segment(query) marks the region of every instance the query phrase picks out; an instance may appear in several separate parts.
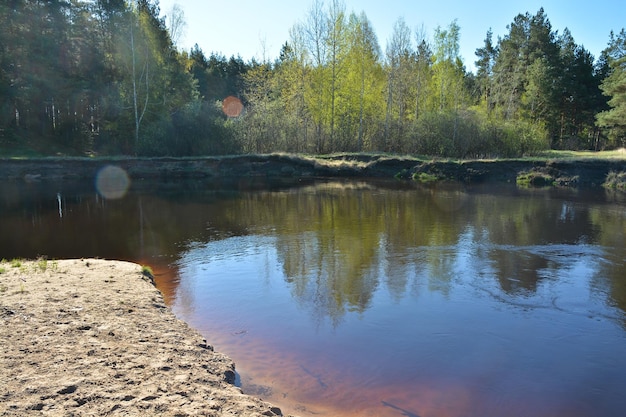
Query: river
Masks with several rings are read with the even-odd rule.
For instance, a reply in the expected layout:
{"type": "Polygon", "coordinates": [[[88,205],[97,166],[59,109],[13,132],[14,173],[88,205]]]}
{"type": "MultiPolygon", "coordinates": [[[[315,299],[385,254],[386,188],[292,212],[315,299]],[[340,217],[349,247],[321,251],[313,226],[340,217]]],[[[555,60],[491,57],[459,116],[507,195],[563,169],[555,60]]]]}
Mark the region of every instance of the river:
{"type": "Polygon", "coordinates": [[[211,185],[201,181],[161,183],[135,182],[123,193],[107,194],[95,183],[6,182],[0,186],[0,258],[47,256],[51,258],[97,257],[128,260],[152,266],[158,286],[175,313],[200,331],[215,348],[235,359],[242,391],[275,403],[285,411],[304,416],[412,416],[427,417],[622,416],[626,378],[626,197],[599,189],[521,189],[513,185],[465,186],[446,184],[424,186],[402,181],[315,181],[269,184],[258,178],[211,185]]]}

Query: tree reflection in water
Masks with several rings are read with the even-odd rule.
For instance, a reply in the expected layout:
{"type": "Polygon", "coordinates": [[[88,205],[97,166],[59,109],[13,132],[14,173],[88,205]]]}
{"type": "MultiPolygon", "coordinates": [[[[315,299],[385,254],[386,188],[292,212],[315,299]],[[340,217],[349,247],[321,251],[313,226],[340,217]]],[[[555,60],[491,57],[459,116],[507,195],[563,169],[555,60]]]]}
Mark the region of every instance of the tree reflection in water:
{"type": "Polygon", "coordinates": [[[401,413],[424,416],[535,415],[616,415],[626,380],[619,370],[624,369],[626,290],[626,221],[624,203],[599,194],[576,191],[451,186],[421,187],[414,184],[335,181],[294,188],[208,187],[204,184],[134,185],[121,200],[105,200],[91,189],[31,184],[27,187],[3,184],[0,194],[0,251],[5,258],[47,255],[51,258],[95,256],[131,260],[156,266],[158,285],[178,314],[205,333],[217,347],[235,358],[244,379],[244,390],[255,387],[269,400],[337,415],[397,415],[401,413]],[[57,192],[63,195],[63,217],[59,217],[57,192]]]}

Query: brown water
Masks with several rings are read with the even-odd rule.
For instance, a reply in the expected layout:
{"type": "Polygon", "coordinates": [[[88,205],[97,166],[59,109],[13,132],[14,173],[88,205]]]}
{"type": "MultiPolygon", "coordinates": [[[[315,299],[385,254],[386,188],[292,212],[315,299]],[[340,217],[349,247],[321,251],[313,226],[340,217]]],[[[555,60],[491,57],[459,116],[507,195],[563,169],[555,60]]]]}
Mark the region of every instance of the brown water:
{"type": "Polygon", "coordinates": [[[177,315],[199,329],[216,348],[236,359],[242,389],[300,415],[457,417],[486,416],[623,416],[626,387],[626,207],[623,196],[597,191],[525,190],[512,187],[422,187],[402,182],[316,182],[296,187],[249,183],[208,185],[198,183],[134,184],[124,198],[107,201],[89,184],[4,184],[0,189],[0,258],[47,256],[51,258],[96,256],[149,263],[157,273],[158,285],[177,315]]]}

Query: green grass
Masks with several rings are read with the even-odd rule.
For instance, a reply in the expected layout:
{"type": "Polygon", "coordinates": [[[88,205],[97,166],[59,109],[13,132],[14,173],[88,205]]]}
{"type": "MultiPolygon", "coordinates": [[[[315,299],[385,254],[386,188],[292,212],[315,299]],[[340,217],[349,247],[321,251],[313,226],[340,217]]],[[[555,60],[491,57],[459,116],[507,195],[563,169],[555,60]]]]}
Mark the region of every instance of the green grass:
{"type": "Polygon", "coordinates": [[[579,151],[557,150],[550,150],[542,152],[535,157],[530,159],[549,160],[553,159],[560,160],[594,159],[626,159],[626,149],[621,148],[616,150],[606,151],[600,151],[596,152],[592,151],[579,151]]]}
{"type": "Polygon", "coordinates": [[[413,174],[413,180],[418,182],[425,183],[431,183],[439,181],[441,179],[436,175],[433,174],[422,172],[418,173],[413,174]]]}
{"type": "Polygon", "coordinates": [[[18,134],[14,134],[9,138],[4,138],[4,140],[0,140],[0,157],[9,158],[27,159],[32,158],[38,158],[52,156],[66,156],[79,155],[75,150],[69,147],[58,144],[48,138],[36,136],[23,136],[18,134]]]}
{"type": "Polygon", "coordinates": [[[145,276],[150,278],[154,278],[154,274],[152,269],[151,268],[151,267],[144,265],[142,265],[141,273],[145,276]]]}
{"type": "Polygon", "coordinates": [[[542,172],[534,171],[528,172],[523,172],[518,175],[516,179],[516,184],[520,186],[527,187],[540,187],[553,186],[555,182],[555,178],[548,174],[542,172]]]}
{"type": "Polygon", "coordinates": [[[613,171],[608,174],[606,179],[604,183],[602,184],[605,188],[621,190],[626,191],[626,172],[615,172],[613,171]]]}
{"type": "MultiPolygon", "coordinates": [[[[460,158],[436,157],[425,155],[411,155],[391,154],[380,152],[373,152],[320,154],[290,153],[276,152],[268,154],[245,154],[210,156],[192,156],[171,158],[178,160],[190,160],[206,158],[211,158],[223,159],[243,157],[257,157],[261,158],[271,156],[314,162],[324,165],[340,167],[345,165],[354,166],[362,166],[375,161],[390,159],[413,160],[417,162],[433,161],[462,162],[460,158]]],[[[0,158],[19,159],[38,159],[73,160],[79,159],[90,160],[116,161],[135,159],[135,157],[124,155],[109,155],[77,154],[61,149],[45,150],[48,152],[42,152],[25,149],[3,148],[0,144],[0,158]]],[[[485,160],[503,160],[536,161],[594,159],[626,159],[626,149],[621,148],[616,150],[596,152],[592,151],[546,150],[531,156],[516,158],[488,158],[485,160]]],[[[140,157],[137,159],[158,161],[162,159],[171,159],[167,157],[140,157]]]]}
{"type": "MultiPolygon", "coordinates": [[[[50,262],[46,257],[40,257],[30,265],[33,271],[36,272],[45,272],[50,268],[55,271],[58,269],[58,261],[55,260],[50,262]]],[[[26,272],[27,266],[22,259],[15,258],[10,261],[3,259],[0,260],[0,274],[4,273],[8,270],[2,265],[8,264],[13,268],[19,268],[22,272],[26,272]]]]}
{"type": "Polygon", "coordinates": [[[47,259],[42,257],[37,260],[36,264],[37,270],[38,268],[41,272],[45,272],[46,271],[48,267],[48,263],[47,259]]]}

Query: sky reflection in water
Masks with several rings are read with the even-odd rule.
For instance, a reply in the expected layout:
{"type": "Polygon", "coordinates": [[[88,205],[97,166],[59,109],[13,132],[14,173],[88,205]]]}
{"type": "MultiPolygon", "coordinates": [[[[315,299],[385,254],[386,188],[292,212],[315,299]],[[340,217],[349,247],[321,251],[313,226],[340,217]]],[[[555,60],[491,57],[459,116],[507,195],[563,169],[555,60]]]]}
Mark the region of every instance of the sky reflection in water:
{"type": "Polygon", "coordinates": [[[207,181],[159,183],[135,182],[116,199],[106,198],[92,184],[0,183],[0,257],[100,258],[123,259],[150,265],[156,273],[157,285],[178,315],[200,330],[215,347],[235,359],[244,391],[271,401],[299,416],[539,417],[622,416],[626,384],[626,205],[623,196],[580,190],[521,190],[514,187],[422,187],[406,182],[323,182],[296,188],[280,185],[269,189],[248,179],[212,187],[207,181]]]}
{"type": "Polygon", "coordinates": [[[614,241],[625,221],[623,213],[600,221],[604,209],[540,196],[496,196],[458,191],[387,191],[323,186],[289,192],[252,194],[227,204],[224,211],[246,233],[224,238],[218,226],[211,226],[214,237],[188,243],[178,262],[180,281],[173,306],[176,312],[236,360],[244,390],[275,402],[288,410],[304,416],[319,413],[353,415],[480,416],[558,416],[619,415],[626,380],[622,370],[626,368],[623,300],[624,248],[601,244],[614,241]]]}

